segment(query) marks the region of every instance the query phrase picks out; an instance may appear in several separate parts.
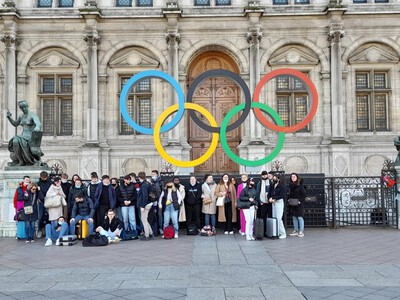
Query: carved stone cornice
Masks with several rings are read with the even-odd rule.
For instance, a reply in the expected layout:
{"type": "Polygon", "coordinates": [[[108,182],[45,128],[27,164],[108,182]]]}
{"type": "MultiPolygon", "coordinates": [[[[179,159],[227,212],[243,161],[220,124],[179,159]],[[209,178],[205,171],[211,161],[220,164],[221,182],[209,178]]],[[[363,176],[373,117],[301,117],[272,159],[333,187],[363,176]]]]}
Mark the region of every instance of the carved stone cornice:
{"type": "Polygon", "coordinates": [[[94,47],[100,44],[101,44],[101,37],[96,33],[89,33],[84,36],[84,40],[86,43],[88,47],[94,47]]]}
{"type": "Polygon", "coordinates": [[[249,31],[247,34],[247,42],[252,45],[259,45],[260,42],[262,38],[262,33],[258,31],[249,31]]]}
{"type": "Polygon", "coordinates": [[[14,49],[21,44],[21,41],[19,37],[18,37],[14,34],[6,34],[1,37],[1,41],[4,43],[6,48],[14,48],[14,49]]]}
{"type": "Polygon", "coordinates": [[[180,34],[178,33],[168,33],[164,36],[166,37],[167,48],[170,49],[172,47],[176,48],[180,42],[180,34]]]}

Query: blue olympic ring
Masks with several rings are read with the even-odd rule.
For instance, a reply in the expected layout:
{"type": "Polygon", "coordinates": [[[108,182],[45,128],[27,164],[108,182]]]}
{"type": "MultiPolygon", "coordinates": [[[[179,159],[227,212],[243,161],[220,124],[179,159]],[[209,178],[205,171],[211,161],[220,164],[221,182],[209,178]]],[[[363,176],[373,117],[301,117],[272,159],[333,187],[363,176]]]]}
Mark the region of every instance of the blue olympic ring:
{"type": "Polygon", "coordinates": [[[173,77],[166,73],[160,71],[154,70],[150,70],[146,71],[143,71],[131,77],[124,85],[120,95],[120,108],[122,116],[128,124],[130,126],[135,130],[143,134],[152,135],[155,129],[143,127],[135,122],[127,111],[126,102],[129,96],[129,94],[135,83],[142,79],[149,77],[154,77],[163,79],[171,84],[174,88],[177,93],[178,97],[178,110],[176,114],[169,123],[162,126],[160,130],[161,133],[165,133],[175,127],[180,121],[183,116],[185,110],[184,106],[185,100],[184,94],[179,84],[173,77]]]}

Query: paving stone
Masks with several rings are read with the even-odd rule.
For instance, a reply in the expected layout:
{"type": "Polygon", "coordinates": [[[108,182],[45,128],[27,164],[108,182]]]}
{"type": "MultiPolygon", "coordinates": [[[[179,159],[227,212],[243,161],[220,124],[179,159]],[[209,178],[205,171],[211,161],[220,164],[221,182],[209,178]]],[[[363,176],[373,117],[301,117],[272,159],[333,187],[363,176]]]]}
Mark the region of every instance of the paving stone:
{"type": "Polygon", "coordinates": [[[355,279],[292,279],[293,284],[296,286],[361,286],[364,285],[355,279]]]}
{"type": "Polygon", "coordinates": [[[264,297],[261,290],[262,289],[256,288],[240,287],[242,288],[225,288],[225,294],[227,298],[232,297],[264,297]]]}
{"type": "Polygon", "coordinates": [[[286,271],[285,273],[291,280],[300,279],[318,279],[319,277],[317,273],[313,271],[286,271]]]}
{"type": "Polygon", "coordinates": [[[174,280],[176,279],[167,279],[163,280],[126,280],[121,284],[120,288],[124,289],[141,288],[173,288],[171,287],[178,288],[184,288],[188,286],[188,279],[174,280]]]}
{"type": "Polygon", "coordinates": [[[189,287],[188,289],[187,300],[205,300],[203,299],[212,300],[216,300],[225,299],[225,293],[223,288],[199,288],[189,287]]]}
{"type": "Polygon", "coordinates": [[[17,281],[16,281],[12,283],[11,282],[7,283],[0,283],[0,290],[3,292],[27,291],[44,291],[49,289],[56,284],[53,282],[41,283],[43,282],[37,283],[21,283],[17,281]]]}
{"type": "Polygon", "coordinates": [[[51,290],[95,290],[93,289],[100,290],[107,290],[119,288],[122,283],[123,282],[119,280],[115,281],[112,281],[112,279],[108,279],[110,280],[99,282],[84,282],[86,283],[78,282],[59,282],[55,284],[51,287],[51,290]]]}
{"type": "Polygon", "coordinates": [[[280,287],[261,287],[261,290],[266,299],[270,300],[303,300],[305,299],[299,290],[298,290],[294,287],[285,287],[284,289],[280,287]]]}

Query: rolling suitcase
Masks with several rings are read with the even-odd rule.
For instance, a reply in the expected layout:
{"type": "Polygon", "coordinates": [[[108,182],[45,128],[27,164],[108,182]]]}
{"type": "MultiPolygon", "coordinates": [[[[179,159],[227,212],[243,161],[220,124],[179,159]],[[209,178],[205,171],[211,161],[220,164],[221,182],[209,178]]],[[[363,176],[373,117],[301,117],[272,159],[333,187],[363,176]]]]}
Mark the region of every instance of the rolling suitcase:
{"type": "Polygon", "coordinates": [[[268,218],[267,221],[267,237],[270,238],[279,238],[278,227],[278,220],[275,218],[268,218]]]}
{"type": "Polygon", "coordinates": [[[262,240],[264,236],[264,220],[260,218],[258,218],[255,220],[254,227],[254,235],[255,239],[260,240],[262,240]]]}
{"type": "Polygon", "coordinates": [[[89,227],[87,222],[85,221],[87,220],[79,220],[79,221],[76,226],[76,233],[77,237],[79,240],[83,240],[85,238],[89,235],[89,227]]]}
{"type": "Polygon", "coordinates": [[[17,226],[16,238],[19,240],[22,239],[26,239],[27,237],[26,238],[25,226],[25,222],[23,221],[18,221],[16,226],[17,226]]]}
{"type": "Polygon", "coordinates": [[[75,235],[66,235],[60,238],[59,239],[59,245],[62,246],[71,246],[77,244],[78,240],[77,236],[75,235]]]}

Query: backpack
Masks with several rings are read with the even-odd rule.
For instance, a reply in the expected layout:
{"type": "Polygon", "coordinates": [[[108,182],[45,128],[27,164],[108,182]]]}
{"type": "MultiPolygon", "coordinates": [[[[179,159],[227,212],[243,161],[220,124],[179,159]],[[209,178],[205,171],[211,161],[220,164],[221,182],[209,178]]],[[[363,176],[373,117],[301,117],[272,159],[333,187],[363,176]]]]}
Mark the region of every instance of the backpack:
{"type": "Polygon", "coordinates": [[[121,233],[121,239],[124,240],[131,240],[138,239],[138,234],[136,230],[129,231],[123,230],[121,233]]]}
{"type": "Polygon", "coordinates": [[[156,182],[151,182],[150,185],[148,197],[149,197],[150,202],[153,202],[158,201],[161,194],[161,189],[158,183],[156,182]]]}
{"type": "Polygon", "coordinates": [[[175,234],[175,232],[173,226],[169,225],[171,226],[167,226],[164,230],[164,239],[173,239],[175,234]]]}
{"type": "Polygon", "coordinates": [[[198,235],[198,229],[196,225],[197,224],[189,224],[187,227],[187,235],[198,235]]]}
{"type": "Polygon", "coordinates": [[[95,235],[90,235],[83,239],[82,246],[85,247],[104,246],[108,245],[108,239],[106,236],[97,234],[93,234],[95,235]]]}

